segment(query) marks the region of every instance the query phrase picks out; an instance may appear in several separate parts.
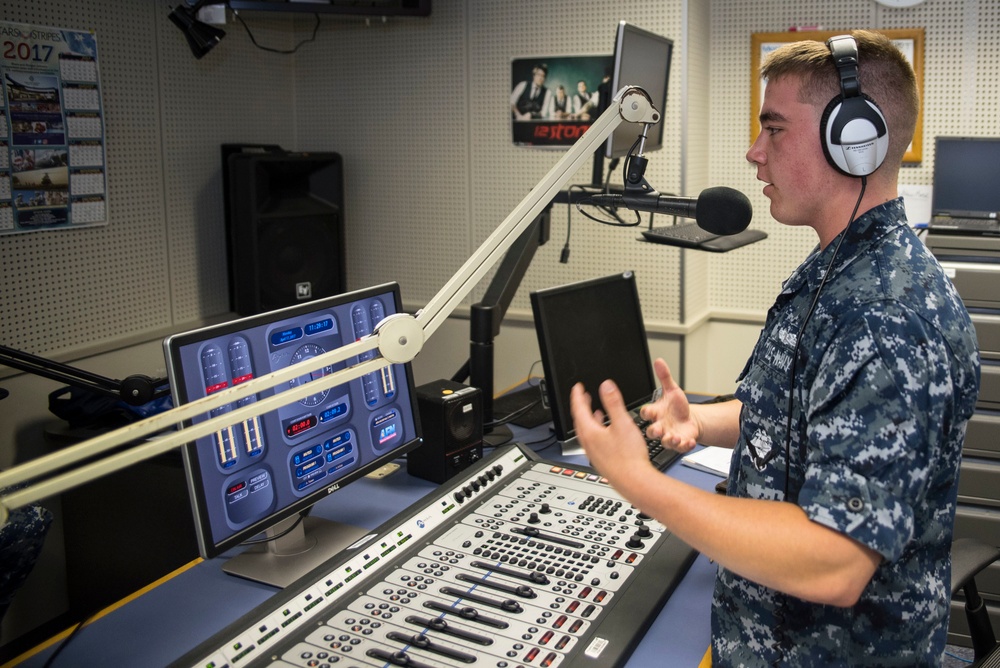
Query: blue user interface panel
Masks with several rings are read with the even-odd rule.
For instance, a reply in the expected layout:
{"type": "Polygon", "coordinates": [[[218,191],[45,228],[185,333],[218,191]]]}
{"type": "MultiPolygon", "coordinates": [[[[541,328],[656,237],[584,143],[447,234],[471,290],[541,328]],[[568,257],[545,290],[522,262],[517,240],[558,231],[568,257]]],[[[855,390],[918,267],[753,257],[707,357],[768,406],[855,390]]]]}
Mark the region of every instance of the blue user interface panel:
{"type": "MultiPolygon", "coordinates": [[[[325,389],[261,415],[224,428],[187,446],[185,458],[203,552],[211,553],[230,545],[232,539],[250,527],[257,533],[273,521],[304,508],[336,488],[400,454],[418,438],[409,365],[392,365],[349,382],[325,389]]],[[[171,337],[165,343],[172,388],[178,403],[188,402],[305,361],[371,334],[381,320],[399,310],[398,288],[392,285],[348,294],[171,337]]],[[[347,365],[342,363],[306,372],[286,383],[211,411],[212,417],[286,390],[314,382],[347,365]]],[[[371,351],[358,357],[359,362],[375,356],[371,351]]],[[[195,419],[195,423],[209,419],[207,414],[195,419]]]]}

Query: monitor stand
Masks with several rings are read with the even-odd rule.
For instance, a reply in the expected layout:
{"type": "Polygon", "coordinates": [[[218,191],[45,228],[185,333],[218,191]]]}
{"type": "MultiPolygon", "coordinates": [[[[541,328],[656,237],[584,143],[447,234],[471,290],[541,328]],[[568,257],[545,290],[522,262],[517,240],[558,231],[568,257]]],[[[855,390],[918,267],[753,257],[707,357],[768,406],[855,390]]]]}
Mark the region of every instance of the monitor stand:
{"type": "Polygon", "coordinates": [[[558,441],[563,456],[571,456],[580,455],[585,456],[585,453],[577,438],[574,436],[564,441],[558,441]]]}
{"type": "Polygon", "coordinates": [[[297,526],[289,530],[301,516],[293,515],[268,529],[265,534],[267,542],[252,546],[224,563],[223,570],[228,574],[281,588],[286,587],[359,540],[368,532],[362,528],[310,516],[304,516],[297,526]]]}

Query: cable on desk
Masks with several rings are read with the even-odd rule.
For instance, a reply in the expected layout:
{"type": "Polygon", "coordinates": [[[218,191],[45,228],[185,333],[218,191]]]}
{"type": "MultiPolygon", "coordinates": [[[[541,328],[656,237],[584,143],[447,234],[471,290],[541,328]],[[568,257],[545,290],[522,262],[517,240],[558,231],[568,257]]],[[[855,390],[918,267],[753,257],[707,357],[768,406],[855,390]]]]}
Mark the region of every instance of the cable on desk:
{"type": "Polygon", "coordinates": [[[532,449],[534,453],[539,453],[549,448],[558,443],[558,441],[554,433],[549,436],[540,440],[528,442],[522,444],[532,449]],[[534,448],[531,446],[548,442],[548,444],[540,448],[534,448]]]}
{"type": "MultiPolygon", "coordinates": [[[[531,382],[533,372],[535,367],[542,362],[537,360],[532,363],[530,367],[524,383],[529,388],[539,388],[540,398],[537,400],[519,408],[506,416],[484,424],[484,427],[492,427],[505,425],[520,417],[540,404],[545,404],[544,397],[541,396],[541,378],[537,384],[531,382]]],[[[519,383],[508,390],[504,390],[501,394],[505,394],[513,389],[521,387],[519,383]]]]}
{"type": "Polygon", "coordinates": [[[541,399],[540,398],[516,410],[504,417],[483,425],[487,427],[493,427],[505,425],[512,422],[518,418],[529,412],[541,403],[541,399]]]}
{"type": "Polygon", "coordinates": [[[50,668],[59,655],[79,634],[83,628],[99,617],[104,608],[100,607],[83,618],[69,634],[69,635],[60,642],[53,653],[49,657],[44,664],[43,668],[50,668]]]}

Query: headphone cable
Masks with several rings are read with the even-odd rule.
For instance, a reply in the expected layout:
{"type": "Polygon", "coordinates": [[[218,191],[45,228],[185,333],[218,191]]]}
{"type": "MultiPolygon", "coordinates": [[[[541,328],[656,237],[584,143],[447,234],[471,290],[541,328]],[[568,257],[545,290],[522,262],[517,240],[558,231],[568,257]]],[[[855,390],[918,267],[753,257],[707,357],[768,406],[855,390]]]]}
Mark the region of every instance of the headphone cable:
{"type": "MultiPolygon", "coordinates": [[[[785,461],[784,500],[788,501],[790,473],[790,449],[792,414],[794,404],[795,378],[798,355],[805,328],[810,320],[817,305],[821,293],[831,273],[841,245],[855,220],[866,189],[866,176],[861,176],[861,190],[850,219],[833,250],[832,255],[818,287],[815,295],[797,334],[790,365],[789,380],[789,390],[786,421],[785,450],[785,461]]],[[[778,598],[775,609],[776,624],[773,632],[776,641],[770,647],[778,653],[771,665],[777,666],[782,660],[785,650],[790,644],[791,638],[785,633],[785,627],[788,620],[788,596],[777,591],[778,598]]],[[[800,441],[800,453],[804,448],[804,444],[800,441]]]]}
{"type": "MultiPolygon", "coordinates": [[[[784,499],[788,501],[790,472],[790,446],[796,374],[799,351],[806,326],[810,321],[819,300],[821,293],[829,278],[841,246],[855,220],[866,189],[867,181],[866,176],[861,176],[861,189],[849,221],[839,238],[830,259],[813,299],[797,334],[790,363],[789,380],[789,389],[786,420],[786,431],[784,448],[785,454],[785,462],[784,499]]],[[[804,450],[804,443],[800,441],[800,452],[804,450]]]]}

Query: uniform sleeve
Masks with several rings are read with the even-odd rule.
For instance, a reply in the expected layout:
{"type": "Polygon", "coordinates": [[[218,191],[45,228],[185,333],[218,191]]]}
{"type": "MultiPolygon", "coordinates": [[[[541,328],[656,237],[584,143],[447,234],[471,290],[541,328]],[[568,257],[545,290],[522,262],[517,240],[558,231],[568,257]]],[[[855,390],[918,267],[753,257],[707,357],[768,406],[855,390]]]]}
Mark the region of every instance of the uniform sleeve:
{"type": "Polygon", "coordinates": [[[818,376],[809,391],[805,481],[799,495],[799,504],[813,520],[841,532],[878,552],[890,562],[898,558],[914,533],[914,508],[921,503],[933,481],[935,464],[943,441],[941,428],[949,409],[952,386],[946,348],[936,332],[913,314],[892,311],[857,319],[825,353],[818,376]]]}

